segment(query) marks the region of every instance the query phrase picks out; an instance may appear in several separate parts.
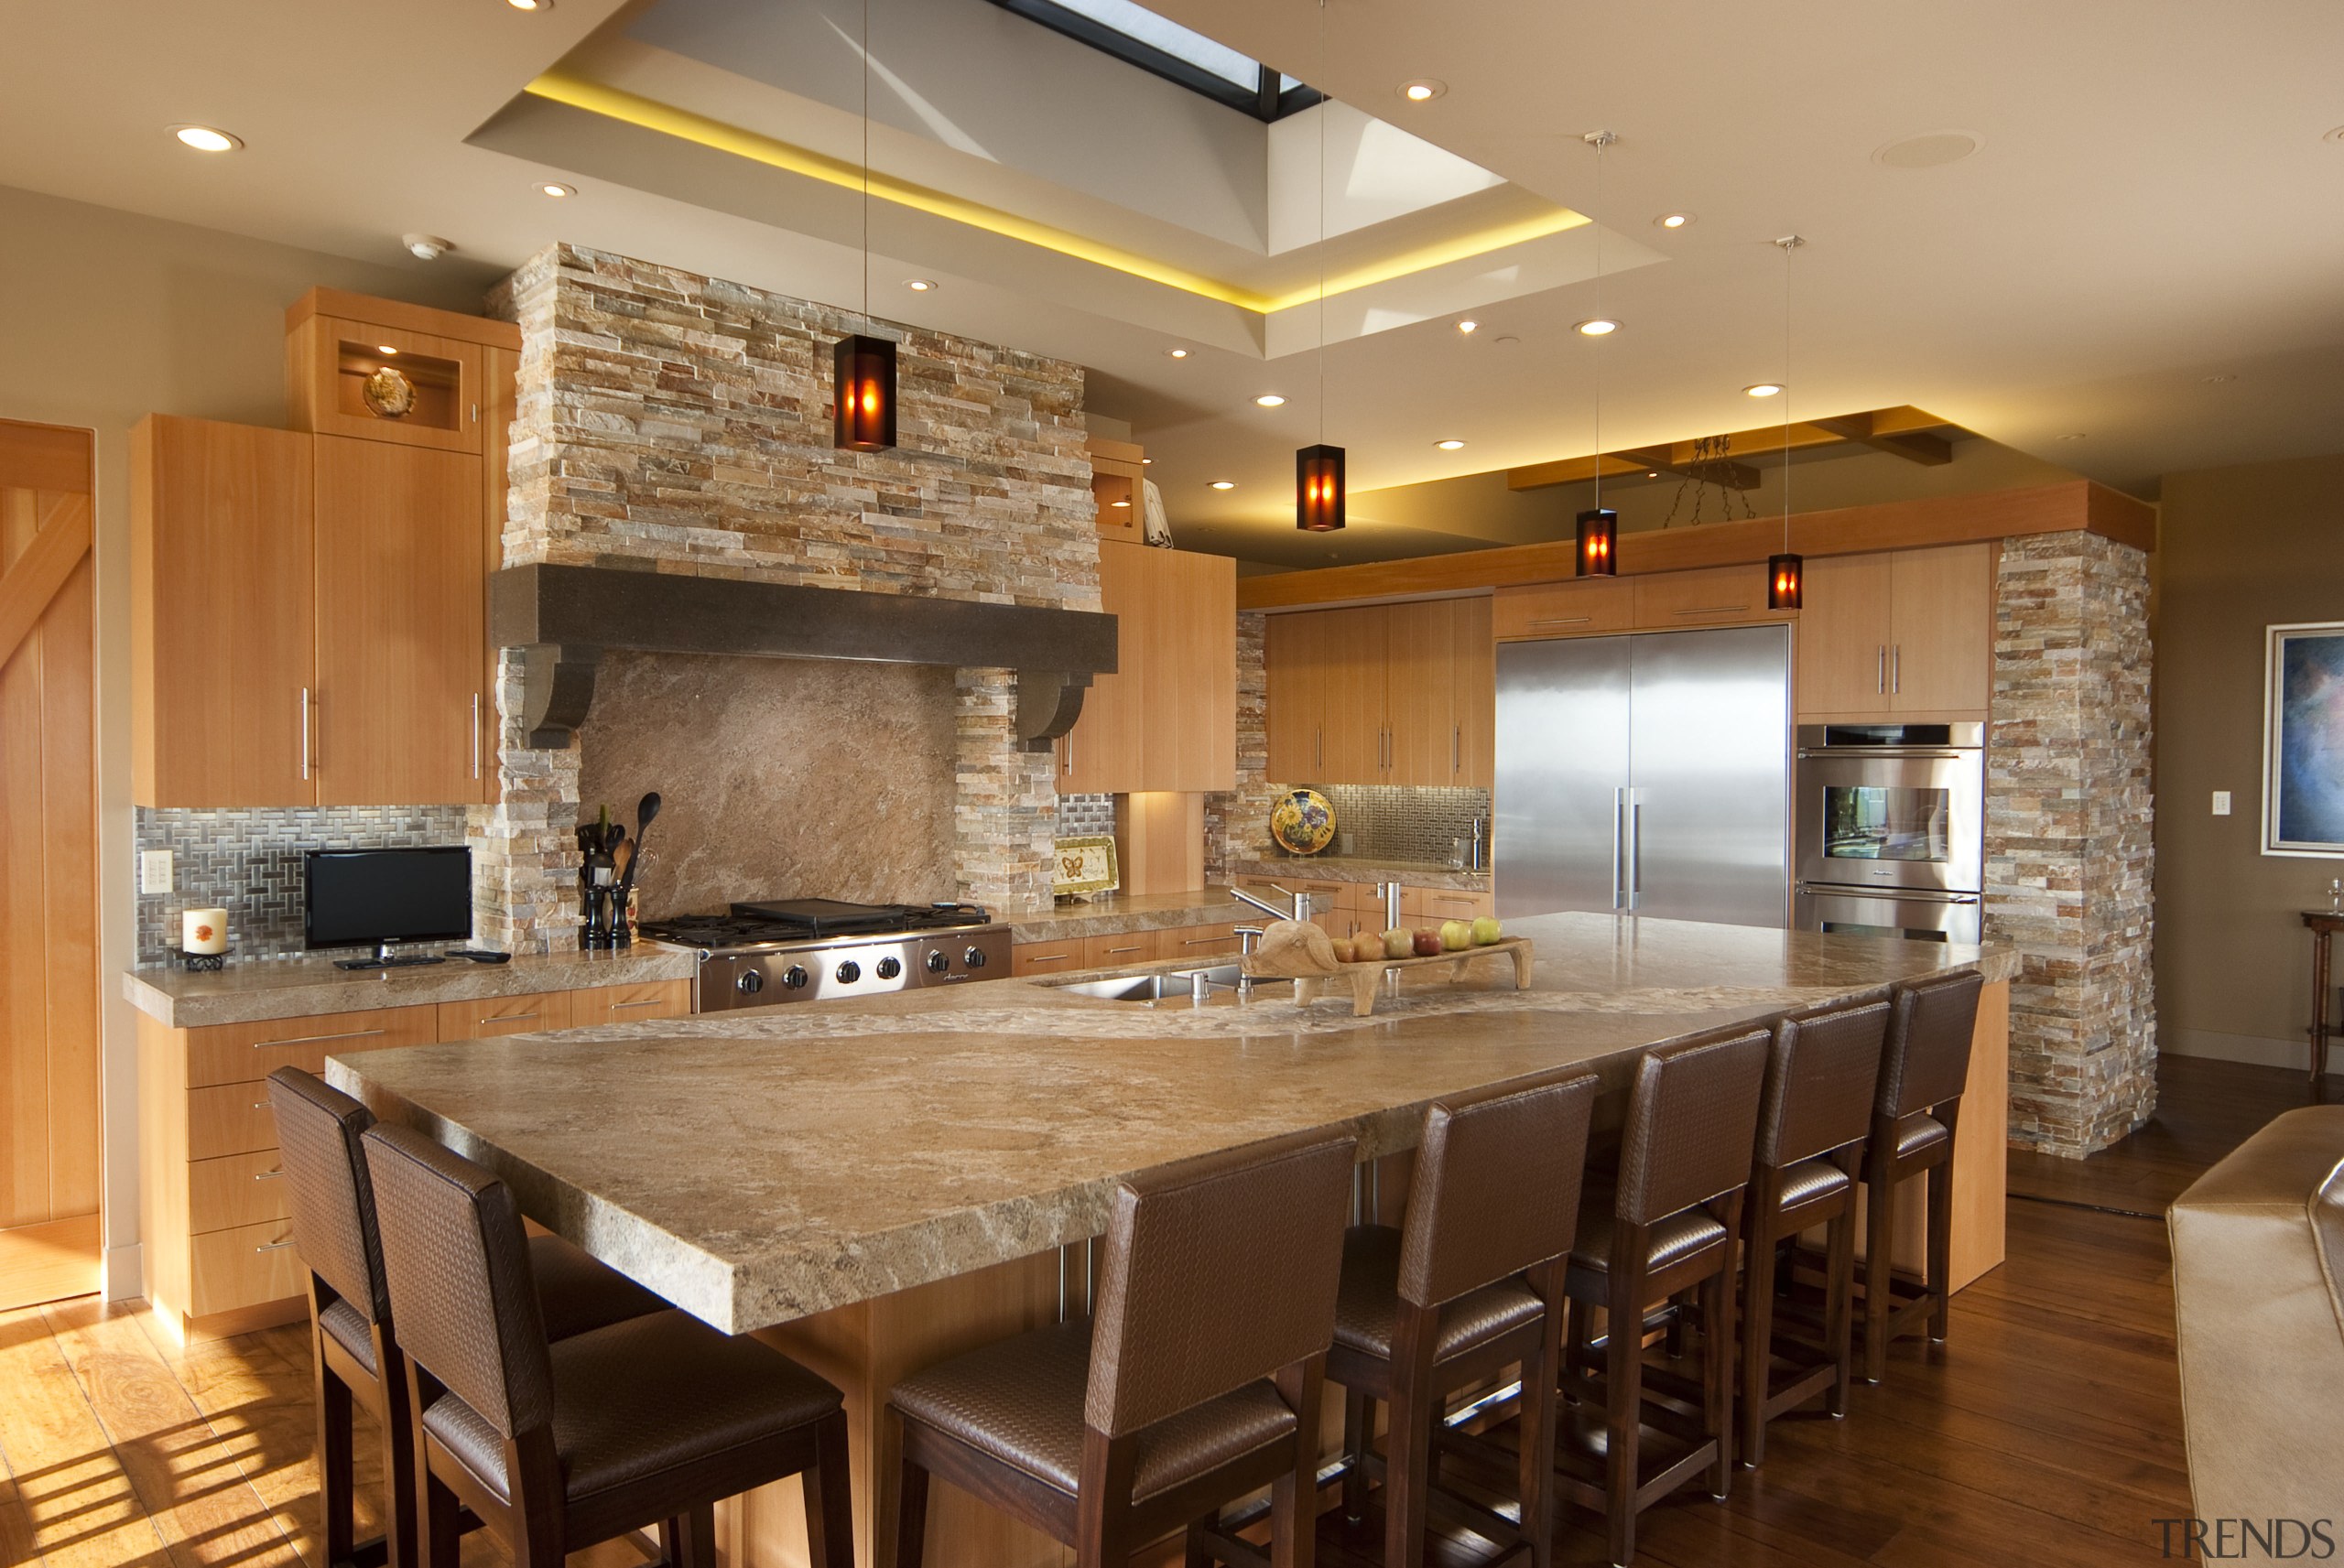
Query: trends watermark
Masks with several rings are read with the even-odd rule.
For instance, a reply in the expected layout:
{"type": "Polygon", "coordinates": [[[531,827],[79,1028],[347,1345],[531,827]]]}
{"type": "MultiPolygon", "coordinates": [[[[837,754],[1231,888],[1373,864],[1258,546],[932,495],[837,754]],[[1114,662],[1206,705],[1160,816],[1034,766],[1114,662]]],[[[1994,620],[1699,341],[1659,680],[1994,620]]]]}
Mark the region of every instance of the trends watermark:
{"type": "Polygon", "coordinates": [[[2181,1517],[2151,1520],[2160,1532],[2162,1555],[2166,1559],[2219,1561],[2320,1561],[2333,1558],[2338,1551],[2334,1527],[2329,1519],[2260,1519],[2181,1517]]]}

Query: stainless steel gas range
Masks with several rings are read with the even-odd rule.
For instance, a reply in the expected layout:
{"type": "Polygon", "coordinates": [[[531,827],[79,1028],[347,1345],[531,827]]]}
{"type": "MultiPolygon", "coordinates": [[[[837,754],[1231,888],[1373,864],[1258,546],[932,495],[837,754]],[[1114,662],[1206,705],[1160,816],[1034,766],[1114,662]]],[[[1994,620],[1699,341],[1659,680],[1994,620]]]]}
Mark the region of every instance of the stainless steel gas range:
{"type": "Polygon", "coordinates": [[[696,952],[700,961],[695,986],[695,1011],[703,1012],[806,1000],[871,995],[1007,977],[1011,964],[1010,929],[973,904],[870,905],[814,899],[732,903],[726,914],[680,916],[643,922],[638,928],[644,939],[696,952]]]}

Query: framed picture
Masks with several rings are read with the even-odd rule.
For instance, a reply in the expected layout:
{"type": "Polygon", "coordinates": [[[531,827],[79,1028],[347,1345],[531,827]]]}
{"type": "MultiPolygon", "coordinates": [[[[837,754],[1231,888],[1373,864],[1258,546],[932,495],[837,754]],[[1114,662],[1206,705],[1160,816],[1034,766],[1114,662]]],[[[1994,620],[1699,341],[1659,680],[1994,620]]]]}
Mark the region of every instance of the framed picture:
{"type": "Polygon", "coordinates": [[[2266,686],[2263,852],[2266,855],[2344,858],[2344,622],[2272,625],[2266,628],[2266,686]]]}
{"type": "Polygon", "coordinates": [[[1057,897],[1084,897],[1114,891],[1119,885],[1119,873],[1114,839],[1110,836],[1064,838],[1057,840],[1053,892],[1057,897]]]}

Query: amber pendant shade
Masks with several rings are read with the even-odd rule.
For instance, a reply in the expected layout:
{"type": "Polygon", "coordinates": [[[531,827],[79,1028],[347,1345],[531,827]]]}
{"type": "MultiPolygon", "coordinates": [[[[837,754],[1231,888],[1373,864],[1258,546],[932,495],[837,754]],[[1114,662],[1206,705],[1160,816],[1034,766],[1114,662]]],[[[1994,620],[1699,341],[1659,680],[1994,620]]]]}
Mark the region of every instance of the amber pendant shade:
{"type": "Polygon", "coordinates": [[[1803,558],[1797,554],[1785,553],[1771,556],[1768,564],[1768,609],[1773,610],[1799,610],[1802,606],[1803,584],[1803,558]]]}
{"type": "Polygon", "coordinates": [[[1578,576],[1616,576],[1617,513],[1606,507],[1579,513],[1577,519],[1578,576]]]}
{"type": "Polygon", "coordinates": [[[840,449],[866,451],[892,449],[896,445],[896,343],[862,334],[841,339],[835,348],[835,445],[840,449]]]}
{"type": "Polygon", "coordinates": [[[1342,448],[1321,443],[1297,450],[1297,527],[1304,531],[1327,532],[1344,528],[1346,518],[1345,452],[1342,448]]]}

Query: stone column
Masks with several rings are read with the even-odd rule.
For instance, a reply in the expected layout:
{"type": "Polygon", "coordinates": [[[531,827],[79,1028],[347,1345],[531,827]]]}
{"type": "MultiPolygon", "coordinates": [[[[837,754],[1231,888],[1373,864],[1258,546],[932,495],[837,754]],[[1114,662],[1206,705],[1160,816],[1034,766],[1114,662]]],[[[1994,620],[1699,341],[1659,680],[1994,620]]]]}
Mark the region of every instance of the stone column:
{"type": "Polygon", "coordinates": [[[1995,668],[1986,798],[1986,936],[2016,945],[2023,959],[2012,999],[2010,1139],[2013,1144],[2078,1158],[2106,1147],[2143,1124],[2155,1105],[2155,1016],[2151,959],[2153,870],[2148,564],[2143,554],[2089,533],[2075,532],[2006,541],[1998,577],[1995,668]]]}

